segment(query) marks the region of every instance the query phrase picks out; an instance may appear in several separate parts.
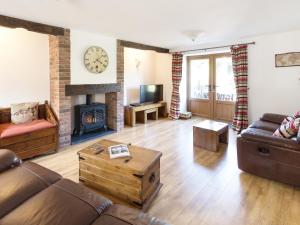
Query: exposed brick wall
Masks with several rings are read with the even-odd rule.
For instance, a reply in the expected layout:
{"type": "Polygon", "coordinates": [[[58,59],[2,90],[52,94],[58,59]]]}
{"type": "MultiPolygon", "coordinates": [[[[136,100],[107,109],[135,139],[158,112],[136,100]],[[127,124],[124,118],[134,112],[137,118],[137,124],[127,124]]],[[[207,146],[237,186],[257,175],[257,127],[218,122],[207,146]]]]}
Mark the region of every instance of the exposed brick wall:
{"type": "Polygon", "coordinates": [[[117,116],[118,130],[123,129],[124,127],[124,48],[125,47],[121,46],[121,41],[119,40],[117,40],[117,83],[119,83],[121,87],[120,93],[119,91],[117,94],[117,116]]]}
{"type": "MultiPolygon", "coordinates": [[[[66,29],[64,36],[49,36],[50,67],[50,85],[51,105],[60,123],[59,134],[59,139],[60,147],[68,146],[71,142],[71,97],[65,96],[65,85],[70,84],[71,77],[70,70],[70,30],[66,29]]],[[[121,44],[121,41],[117,40],[117,83],[119,83],[121,87],[121,91],[117,93],[105,93],[105,100],[107,105],[108,117],[108,127],[115,129],[119,132],[124,126],[124,108],[123,104],[124,88],[124,48],[121,44]]]]}
{"type": "Polygon", "coordinates": [[[49,38],[50,67],[50,87],[51,105],[59,121],[59,140],[60,148],[71,144],[71,97],[65,96],[65,85],[70,83],[71,76],[70,71],[70,30],[65,29],[64,36],[54,36],[50,35],[49,38]]]}
{"type": "Polygon", "coordinates": [[[120,92],[116,93],[106,93],[105,96],[105,100],[107,105],[108,119],[108,127],[115,129],[119,131],[124,128],[124,106],[123,102],[124,98],[124,48],[125,47],[121,46],[121,41],[117,39],[117,83],[119,83],[121,87],[121,88],[120,92]]]}

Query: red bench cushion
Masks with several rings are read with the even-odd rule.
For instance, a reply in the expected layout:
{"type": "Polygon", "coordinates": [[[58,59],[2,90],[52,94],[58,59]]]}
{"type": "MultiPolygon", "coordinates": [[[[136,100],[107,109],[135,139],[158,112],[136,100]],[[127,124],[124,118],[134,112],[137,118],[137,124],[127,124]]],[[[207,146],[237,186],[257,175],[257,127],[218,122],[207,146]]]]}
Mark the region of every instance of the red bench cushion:
{"type": "Polygon", "coordinates": [[[8,123],[0,124],[0,138],[6,138],[20,135],[36,131],[48,128],[54,127],[55,125],[46,120],[42,119],[38,119],[40,120],[35,120],[31,122],[27,123],[20,124],[16,124],[8,123]]]}

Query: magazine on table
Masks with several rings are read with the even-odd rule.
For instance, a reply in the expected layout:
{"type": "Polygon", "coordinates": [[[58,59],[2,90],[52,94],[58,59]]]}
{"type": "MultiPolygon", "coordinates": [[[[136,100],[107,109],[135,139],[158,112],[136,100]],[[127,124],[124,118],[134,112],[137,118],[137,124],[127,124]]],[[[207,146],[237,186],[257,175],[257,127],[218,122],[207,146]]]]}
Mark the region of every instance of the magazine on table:
{"type": "Polygon", "coordinates": [[[112,159],[121,157],[125,157],[130,156],[130,153],[127,145],[125,144],[118,144],[120,145],[116,145],[108,147],[109,152],[111,160],[112,159]]]}

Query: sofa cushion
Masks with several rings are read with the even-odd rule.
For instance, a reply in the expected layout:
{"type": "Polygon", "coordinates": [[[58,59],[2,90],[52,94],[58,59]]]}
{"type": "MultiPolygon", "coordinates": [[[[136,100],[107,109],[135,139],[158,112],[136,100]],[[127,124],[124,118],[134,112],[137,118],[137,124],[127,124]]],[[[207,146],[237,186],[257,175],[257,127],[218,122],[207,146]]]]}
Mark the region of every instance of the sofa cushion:
{"type": "Polygon", "coordinates": [[[35,120],[31,122],[27,123],[19,124],[8,123],[0,124],[0,138],[6,138],[20,135],[36,131],[48,128],[54,127],[55,125],[44,119],[39,119],[41,120],[35,120]]]}
{"type": "Polygon", "coordinates": [[[260,120],[269,122],[276,123],[279,125],[281,124],[286,117],[286,115],[277,114],[271,113],[265,113],[260,119],[260,120]]]}
{"type": "Polygon", "coordinates": [[[249,127],[251,128],[255,128],[269,131],[274,132],[279,128],[279,125],[276,123],[274,123],[266,121],[258,120],[260,121],[256,121],[252,123],[249,127]]]}
{"type": "Polygon", "coordinates": [[[63,179],[40,192],[29,199],[13,211],[11,212],[1,219],[1,224],[6,225],[14,225],[18,224],[27,225],[34,225],[38,224],[45,225],[89,225],[93,223],[105,209],[111,205],[110,201],[92,192],[83,186],[69,180],[63,179]]]}
{"type": "Polygon", "coordinates": [[[38,118],[38,102],[33,102],[29,103],[11,104],[11,122],[15,124],[18,124],[30,122],[33,120],[39,119],[38,118]]]}
{"type": "Polygon", "coordinates": [[[42,190],[61,179],[60,175],[46,168],[40,166],[34,163],[26,162],[18,166],[0,173],[0,185],[1,189],[0,194],[0,218],[2,217],[17,207],[25,201],[42,190]]]}

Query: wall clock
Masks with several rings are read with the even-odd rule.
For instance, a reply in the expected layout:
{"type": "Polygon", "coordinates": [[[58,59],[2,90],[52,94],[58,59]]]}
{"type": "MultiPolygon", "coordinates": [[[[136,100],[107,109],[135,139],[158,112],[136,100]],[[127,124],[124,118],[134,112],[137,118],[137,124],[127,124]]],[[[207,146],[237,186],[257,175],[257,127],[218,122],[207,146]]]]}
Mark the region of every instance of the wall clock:
{"type": "Polygon", "coordinates": [[[95,46],[91,46],[93,47],[88,48],[85,53],[84,56],[84,64],[88,71],[89,71],[92,73],[101,73],[106,70],[107,67],[109,62],[109,59],[106,51],[100,47],[95,46]]]}

